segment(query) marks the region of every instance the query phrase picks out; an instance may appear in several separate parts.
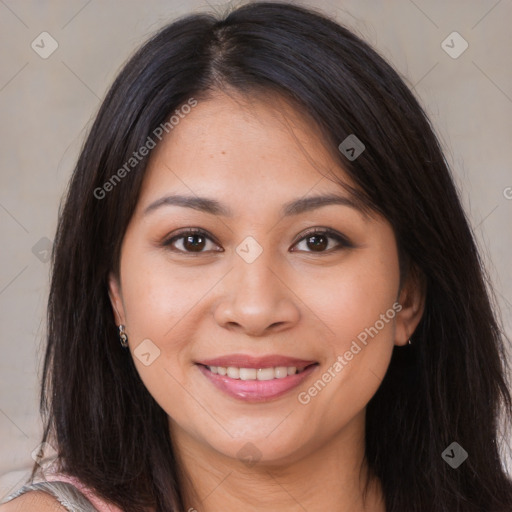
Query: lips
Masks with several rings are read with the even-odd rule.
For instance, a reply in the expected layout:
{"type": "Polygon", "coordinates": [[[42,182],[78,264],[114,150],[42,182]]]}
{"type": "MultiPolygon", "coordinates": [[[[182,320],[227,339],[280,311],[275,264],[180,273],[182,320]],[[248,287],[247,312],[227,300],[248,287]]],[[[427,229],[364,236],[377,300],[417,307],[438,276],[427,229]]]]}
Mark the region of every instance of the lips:
{"type": "Polygon", "coordinates": [[[257,357],[241,354],[233,354],[211,359],[206,359],[195,363],[201,373],[215,388],[236,399],[248,402],[262,402],[275,399],[294,389],[312,374],[318,366],[318,362],[279,355],[272,355],[257,357]]]}

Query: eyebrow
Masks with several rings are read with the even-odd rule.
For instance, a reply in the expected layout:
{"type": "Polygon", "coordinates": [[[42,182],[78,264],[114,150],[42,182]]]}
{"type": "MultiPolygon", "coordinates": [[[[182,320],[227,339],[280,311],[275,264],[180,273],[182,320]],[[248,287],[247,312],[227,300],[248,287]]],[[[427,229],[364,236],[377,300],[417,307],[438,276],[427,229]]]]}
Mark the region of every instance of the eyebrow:
{"type": "MultiPolygon", "coordinates": [[[[146,215],[164,206],[177,206],[189,208],[197,210],[213,215],[233,218],[234,214],[230,208],[216,200],[211,198],[195,196],[173,195],[168,195],[155,201],[145,208],[143,215],[146,215]]],[[[350,207],[362,212],[361,207],[354,201],[350,198],[334,194],[328,194],[301,198],[285,203],[281,209],[281,213],[283,217],[298,215],[328,205],[340,205],[350,207]]]]}

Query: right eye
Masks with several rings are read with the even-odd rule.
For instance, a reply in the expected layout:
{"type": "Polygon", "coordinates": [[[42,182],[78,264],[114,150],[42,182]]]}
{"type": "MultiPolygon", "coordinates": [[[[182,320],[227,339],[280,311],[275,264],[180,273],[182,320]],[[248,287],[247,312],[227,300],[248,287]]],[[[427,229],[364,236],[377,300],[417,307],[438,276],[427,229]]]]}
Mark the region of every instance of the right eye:
{"type": "MultiPolygon", "coordinates": [[[[213,241],[213,239],[204,231],[198,228],[187,228],[163,242],[163,246],[168,247],[175,252],[187,254],[198,254],[209,251],[203,250],[208,241],[213,241]],[[175,248],[175,242],[180,242],[183,248],[175,248]]],[[[220,252],[219,250],[214,252],[220,252]]]]}

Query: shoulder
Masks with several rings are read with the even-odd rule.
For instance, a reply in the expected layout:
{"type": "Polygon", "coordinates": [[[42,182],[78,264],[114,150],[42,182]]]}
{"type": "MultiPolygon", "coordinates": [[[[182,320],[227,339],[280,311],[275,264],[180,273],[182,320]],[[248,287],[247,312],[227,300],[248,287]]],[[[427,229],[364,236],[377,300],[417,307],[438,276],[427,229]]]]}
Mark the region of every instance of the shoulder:
{"type": "Polygon", "coordinates": [[[58,500],[47,492],[38,490],[32,490],[25,493],[4,504],[0,504],[0,512],[69,512],[66,508],[62,506],[58,500]]]}
{"type": "Polygon", "coordinates": [[[96,494],[93,489],[86,486],[78,477],[60,472],[47,472],[44,480],[28,483],[9,495],[15,497],[4,504],[0,504],[0,512],[68,512],[72,510],[79,510],[83,512],[122,512],[122,510],[110,503],[105,501],[96,494]]]}

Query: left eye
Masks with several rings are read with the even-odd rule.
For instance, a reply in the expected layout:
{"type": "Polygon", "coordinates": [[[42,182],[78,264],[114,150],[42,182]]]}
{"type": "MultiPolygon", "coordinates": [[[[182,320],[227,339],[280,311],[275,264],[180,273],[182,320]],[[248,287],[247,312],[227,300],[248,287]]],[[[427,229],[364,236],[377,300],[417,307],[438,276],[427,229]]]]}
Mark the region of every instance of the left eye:
{"type": "Polygon", "coordinates": [[[343,236],[329,229],[314,229],[301,238],[297,243],[304,241],[307,247],[313,248],[313,251],[305,251],[307,252],[330,252],[341,249],[341,248],[352,247],[352,244],[343,236]],[[334,248],[330,247],[328,251],[325,251],[329,245],[329,240],[335,240],[337,243],[334,248]]]}
{"type": "MultiPolygon", "coordinates": [[[[205,245],[207,245],[207,241],[214,242],[204,231],[197,229],[188,229],[173,237],[163,243],[164,246],[170,246],[173,251],[192,254],[205,252],[205,245]],[[175,242],[181,242],[182,248],[175,248],[175,242]]],[[[303,241],[309,249],[314,249],[306,252],[312,252],[323,253],[329,247],[328,252],[332,252],[333,248],[329,246],[329,240],[336,240],[337,246],[335,245],[334,250],[338,250],[344,247],[351,247],[352,245],[345,237],[329,229],[318,229],[312,230],[301,237],[294,245],[295,246],[303,241]]],[[[223,252],[221,249],[214,252],[223,252]]]]}

